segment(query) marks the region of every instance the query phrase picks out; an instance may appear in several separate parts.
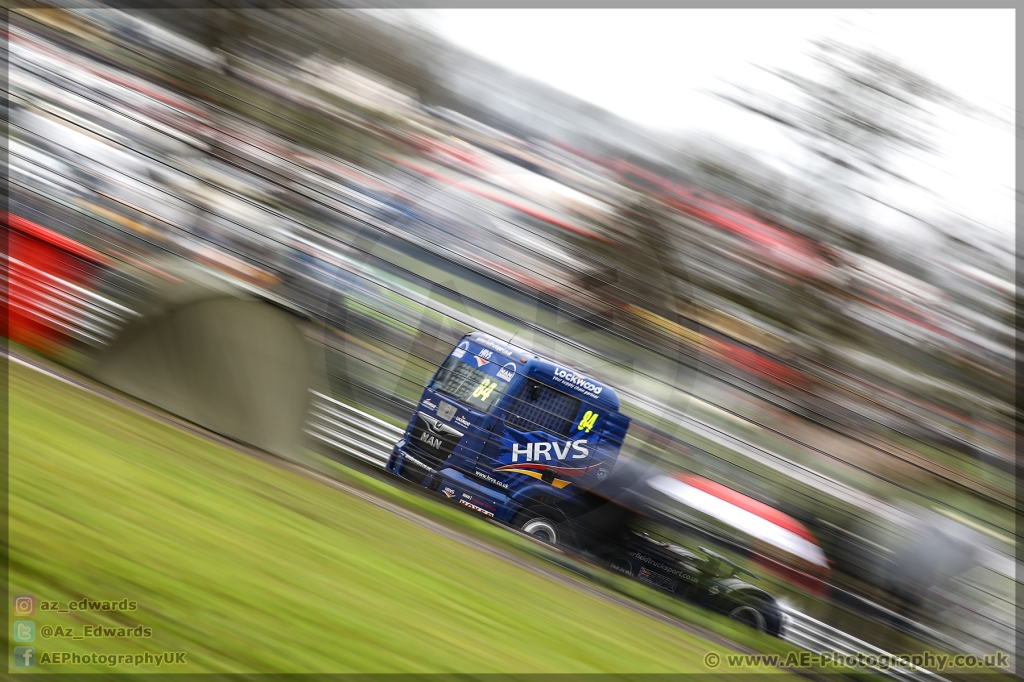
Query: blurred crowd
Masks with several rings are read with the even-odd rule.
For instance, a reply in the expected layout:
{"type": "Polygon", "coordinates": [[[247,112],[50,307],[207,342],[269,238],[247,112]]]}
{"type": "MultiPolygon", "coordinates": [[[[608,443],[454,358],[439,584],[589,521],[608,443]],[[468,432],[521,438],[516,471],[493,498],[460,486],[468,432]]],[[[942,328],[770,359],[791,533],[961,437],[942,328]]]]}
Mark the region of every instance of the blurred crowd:
{"type": "MultiPolygon", "coordinates": [[[[185,261],[364,344],[345,347],[379,372],[401,374],[374,339],[405,352],[425,349],[423,371],[461,331],[494,323],[476,307],[458,306],[458,293],[437,273],[454,264],[492,284],[588,319],[604,334],[585,349],[596,356],[623,357],[622,335],[656,353],[693,358],[722,386],[712,395],[746,421],[775,429],[900,482],[930,475],[928,491],[954,484],[983,498],[968,516],[974,519],[1012,500],[1013,442],[1013,284],[953,254],[929,264],[927,281],[702,187],[637,161],[606,157],[542,136],[530,136],[418,100],[415,91],[358,64],[252,48],[244,62],[123,12],[13,12],[9,31],[10,214],[94,250],[104,262],[89,282],[93,308],[75,311],[38,301],[27,316],[59,323],[65,352],[86,353],[116,331],[96,335],[98,301],[137,310],[157,281],[179,278],[185,261]],[[831,450],[828,433],[858,442],[857,452],[831,450]],[[402,266],[403,256],[426,265],[402,266]]],[[[558,336],[557,314],[527,321],[558,336]]],[[[645,394],[647,384],[638,382],[623,395],[645,394]]],[[[986,537],[1007,534],[982,523],[986,537]]],[[[482,284],[477,303],[491,304],[482,284]]],[[[410,396],[421,378],[406,378],[410,396]]],[[[559,352],[585,363],[562,343],[559,352]]]]}

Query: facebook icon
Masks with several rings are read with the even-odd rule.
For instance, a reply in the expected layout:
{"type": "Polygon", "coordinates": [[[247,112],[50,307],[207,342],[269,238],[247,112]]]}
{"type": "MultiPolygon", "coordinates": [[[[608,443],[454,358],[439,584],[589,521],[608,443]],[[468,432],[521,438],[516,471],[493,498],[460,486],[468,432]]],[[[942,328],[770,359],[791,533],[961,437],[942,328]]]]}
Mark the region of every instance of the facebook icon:
{"type": "Polygon", "coordinates": [[[14,667],[33,667],[35,663],[34,656],[34,647],[14,647],[14,667]]]}

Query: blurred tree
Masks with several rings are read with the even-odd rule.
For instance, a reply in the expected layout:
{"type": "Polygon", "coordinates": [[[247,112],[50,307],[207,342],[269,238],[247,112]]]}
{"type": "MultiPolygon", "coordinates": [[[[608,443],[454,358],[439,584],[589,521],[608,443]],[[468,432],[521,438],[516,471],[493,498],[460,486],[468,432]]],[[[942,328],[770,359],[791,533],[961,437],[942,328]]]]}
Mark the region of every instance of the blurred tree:
{"type": "MultiPolygon", "coordinates": [[[[235,56],[241,53],[241,47],[250,43],[255,39],[264,41],[288,32],[285,26],[269,24],[266,19],[267,11],[253,8],[246,8],[237,3],[225,4],[214,0],[200,9],[186,7],[174,8],[173,2],[157,7],[148,7],[143,3],[129,10],[129,14],[155,23],[198,43],[221,57],[235,56]]],[[[224,63],[225,71],[230,69],[229,63],[224,63]]]]}
{"type": "Polygon", "coordinates": [[[794,232],[817,242],[821,242],[873,258],[882,251],[875,236],[857,229],[842,213],[830,210],[818,186],[808,176],[796,174],[778,165],[768,163],[722,139],[702,135],[698,137],[684,137],[677,142],[672,153],[675,179],[706,189],[739,202],[755,212],[761,218],[781,229],[794,232]]]}
{"type": "Polygon", "coordinates": [[[629,334],[643,334],[648,343],[665,348],[674,343],[670,338],[659,333],[657,339],[650,335],[651,328],[635,313],[625,311],[630,307],[645,310],[677,323],[686,323],[679,313],[689,297],[689,276],[677,250],[679,244],[656,202],[639,193],[622,202],[607,226],[615,233],[614,242],[606,243],[575,235],[566,237],[574,253],[573,284],[590,299],[586,305],[600,317],[599,327],[609,325],[629,334]]]}
{"type": "Polygon", "coordinates": [[[438,89],[440,80],[436,75],[443,61],[447,48],[445,43],[417,23],[384,21],[376,14],[367,11],[334,8],[297,11],[280,11],[302,28],[303,33],[325,57],[340,61],[349,60],[415,91],[420,99],[430,100],[438,89]]]}
{"type": "Polygon", "coordinates": [[[446,48],[444,43],[419,25],[388,22],[367,11],[348,8],[343,3],[326,0],[293,0],[269,9],[265,3],[248,3],[241,0],[212,0],[200,9],[190,9],[183,3],[176,9],[174,0],[149,9],[143,1],[134,12],[167,27],[197,42],[226,58],[226,68],[230,70],[233,59],[244,59],[257,48],[264,52],[268,48],[300,58],[318,53],[333,61],[349,60],[415,90],[422,95],[435,93],[439,79],[434,76],[442,62],[446,48]]]}
{"type": "Polygon", "coordinates": [[[753,92],[740,87],[741,94],[717,93],[721,99],[775,122],[797,133],[800,142],[820,162],[816,180],[842,195],[877,199],[873,184],[894,179],[913,184],[910,179],[901,174],[895,161],[900,152],[934,152],[934,147],[930,139],[929,104],[947,105],[969,110],[969,106],[939,85],[888,56],[863,48],[825,40],[815,42],[814,60],[824,69],[821,78],[815,78],[778,69],[768,71],[796,89],[799,99],[753,92]]]}
{"type": "Polygon", "coordinates": [[[687,177],[687,181],[733,199],[765,213],[781,218],[787,217],[791,210],[788,192],[795,180],[780,168],[770,165],[748,152],[739,149],[723,139],[702,134],[681,139],[672,156],[675,164],[687,177]]]}

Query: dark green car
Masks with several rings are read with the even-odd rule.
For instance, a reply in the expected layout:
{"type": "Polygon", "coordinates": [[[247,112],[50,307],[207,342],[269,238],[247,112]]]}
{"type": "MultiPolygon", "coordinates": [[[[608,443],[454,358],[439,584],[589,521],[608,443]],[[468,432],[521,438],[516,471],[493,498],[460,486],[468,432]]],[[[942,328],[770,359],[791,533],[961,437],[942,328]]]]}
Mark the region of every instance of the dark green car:
{"type": "Polygon", "coordinates": [[[702,547],[699,555],[683,547],[653,539],[648,534],[629,531],[618,547],[604,555],[601,560],[611,568],[657,588],[716,611],[773,636],[781,636],[783,622],[781,610],[774,598],[763,590],[737,577],[746,572],[730,560],[702,547]]]}
{"type": "Polygon", "coordinates": [[[643,482],[662,473],[656,466],[627,461],[620,462],[614,471],[580,497],[580,508],[556,518],[563,519],[559,545],[656,588],[718,612],[773,636],[782,636],[783,616],[777,600],[766,591],[740,578],[743,573],[756,581],[755,576],[729,559],[702,547],[699,554],[677,544],[661,541],[642,531],[649,530],[664,538],[703,536],[714,539],[682,522],[660,504],[643,482]]]}

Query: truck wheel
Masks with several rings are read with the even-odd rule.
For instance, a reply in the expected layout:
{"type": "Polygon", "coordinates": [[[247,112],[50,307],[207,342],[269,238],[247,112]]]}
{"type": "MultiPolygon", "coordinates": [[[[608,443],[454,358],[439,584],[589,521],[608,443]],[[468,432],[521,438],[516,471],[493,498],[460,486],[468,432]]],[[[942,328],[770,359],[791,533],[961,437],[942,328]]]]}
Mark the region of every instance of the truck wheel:
{"type": "Polygon", "coordinates": [[[529,519],[521,525],[521,530],[528,535],[535,537],[549,544],[558,546],[559,536],[556,525],[553,521],[543,517],[534,517],[529,519]]]}

